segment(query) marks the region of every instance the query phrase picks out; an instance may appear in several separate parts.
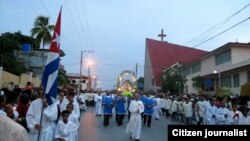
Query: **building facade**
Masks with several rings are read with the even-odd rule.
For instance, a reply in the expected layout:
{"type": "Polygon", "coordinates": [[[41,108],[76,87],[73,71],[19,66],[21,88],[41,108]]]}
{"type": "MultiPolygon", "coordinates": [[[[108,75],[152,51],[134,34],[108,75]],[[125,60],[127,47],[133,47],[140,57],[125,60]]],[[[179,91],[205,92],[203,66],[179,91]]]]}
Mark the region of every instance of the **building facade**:
{"type": "MultiPolygon", "coordinates": [[[[37,49],[37,50],[19,51],[14,51],[15,57],[16,55],[19,61],[20,62],[24,64],[25,68],[27,71],[27,73],[32,73],[33,76],[38,77],[42,80],[42,77],[43,73],[47,58],[49,50],[47,49],[37,49]]],[[[60,57],[66,56],[65,55],[65,54],[61,49],[60,51],[60,57]]],[[[63,67],[60,63],[59,69],[62,69],[63,67]]]]}
{"type": "Polygon", "coordinates": [[[217,88],[222,87],[226,87],[230,88],[234,95],[239,95],[241,90],[241,86],[250,81],[250,43],[228,43],[224,45],[197,59],[189,63],[183,64],[183,75],[186,77],[187,81],[185,85],[185,93],[197,93],[197,89],[194,88],[192,78],[200,76],[205,80],[203,85],[203,89],[209,93],[214,93],[217,88]]]}
{"type": "Polygon", "coordinates": [[[80,73],[66,73],[66,75],[68,78],[70,82],[70,83],[73,87],[80,88],[80,90],[86,90],[88,89],[88,85],[89,81],[88,83],[89,78],[88,77],[83,75],[83,73],[80,77],[80,73]]]}

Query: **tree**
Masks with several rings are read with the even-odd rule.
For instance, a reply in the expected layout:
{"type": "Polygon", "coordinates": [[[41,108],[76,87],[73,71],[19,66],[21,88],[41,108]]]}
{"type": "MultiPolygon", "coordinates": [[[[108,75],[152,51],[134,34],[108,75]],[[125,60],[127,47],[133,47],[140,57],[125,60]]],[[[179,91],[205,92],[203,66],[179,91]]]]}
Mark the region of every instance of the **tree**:
{"type": "Polygon", "coordinates": [[[201,89],[203,88],[204,80],[204,78],[198,75],[198,76],[192,78],[192,84],[193,86],[196,90],[201,89]]]}
{"type": "Polygon", "coordinates": [[[175,68],[170,68],[163,72],[162,79],[162,84],[161,88],[163,92],[170,91],[172,93],[178,94],[182,94],[184,89],[184,85],[186,81],[184,76],[182,75],[182,71],[181,67],[173,67],[175,68]]]}
{"type": "Polygon", "coordinates": [[[144,77],[139,77],[139,79],[137,81],[137,88],[142,91],[144,88],[144,77]]]}
{"type": "Polygon", "coordinates": [[[51,35],[51,30],[52,32],[55,26],[53,25],[49,25],[49,17],[42,16],[38,16],[35,21],[34,23],[34,27],[31,30],[31,35],[36,38],[36,43],[40,45],[42,43],[43,50],[45,45],[45,44],[49,44],[51,41],[52,36],[51,35]]]}
{"type": "Polygon", "coordinates": [[[14,50],[20,50],[22,44],[27,43],[33,45],[34,39],[34,38],[28,36],[22,35],[20,31],[19,32],[11,33],[8,32],[1,34],[0,39],[0,50],[1,48],[0,55],[0,65],[3,66],[4,70],[14,74],[19,75],[25,71],[24,67],[24,63],[23,65],[14,54],[14,50]]]}
{"type": "Polygon", "coordinates": [[[143,77],[139,77],[139,80],[138,78],[137,83],[144,83],[144,78],[143,77]]]}
{"type": "Polygon", "coordinates": [[[66,72],[64,70],[60,69],[59,68],[58,76],[58,80],[59,86],[63,86],[69,84],[69,80],[67,76],[66,77],[66,72]]]}

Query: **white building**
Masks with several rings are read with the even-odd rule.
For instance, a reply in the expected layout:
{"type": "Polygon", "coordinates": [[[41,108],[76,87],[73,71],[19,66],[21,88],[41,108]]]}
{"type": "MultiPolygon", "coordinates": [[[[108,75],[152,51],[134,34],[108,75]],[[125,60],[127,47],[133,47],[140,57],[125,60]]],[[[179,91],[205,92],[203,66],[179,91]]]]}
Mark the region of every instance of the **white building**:
{"type": "Polygon", "coordinates": [[[83,75],[83,74],[80,76],[80,73],[66,73],[66,75],[69,79],[71,85],[79,88],[79,84],[80,86],[80,90],[86,90],[88,85],[88,77],[83,75]],[[81,76],[81,84],[80,82],[80,78],[81,76]]]}
{"type": "Polygon", "coordinates": [[[193,77],[200,76],[204,78],[206,82],[211,82],[211,87],[205,85],[203,89],[207,90],[207,92],[214,92],[215,89],[219,87],[228,87],[232,90],[233,94],[240,94],[241,86],[247,82],[250,82],[250,43],[228,43],[195,60],[188,64],[183,64],[183,73],[187,80],[184,92],[191,93],[197,93],[197,92],[192,85],[193,84],[192,79],[193,77]]]}

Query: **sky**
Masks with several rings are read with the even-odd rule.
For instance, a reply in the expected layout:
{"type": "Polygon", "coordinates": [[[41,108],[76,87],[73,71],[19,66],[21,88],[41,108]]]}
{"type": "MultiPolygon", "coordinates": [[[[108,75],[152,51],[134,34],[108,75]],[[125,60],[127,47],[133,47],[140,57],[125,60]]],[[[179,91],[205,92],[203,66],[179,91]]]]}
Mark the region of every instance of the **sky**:
{"type": "MultiPolygon", "coordinates": [[[[21,31],[25,35],[30,35],[30,30],[33,26],[34,21],[36,17],[41,15],[50,17],[50,24],[55,24],[62,5],[61,48],[66,54],[61,61],[68,73],[80,73],[80,68],[81,52],[83,52],[83,66],[82,71],[85,76],[88,70],[87,64],[89,60],[93,64],[90,68],[91,75],[95,75],[100,82],[100,88],[103,90],[113,89],[117,82],[117,78],[122,71],[127,70],[135,71],[136,63],[138,64],[138,78],[144,75],[145,44],[146,38],[161,40],[158,36],[162,28],[167,35],[164,41],[168,42],[204,50],[211,51],[229,42],[239,42],[246,43],[250,42],[250,20],[245,21],[224,33],[213,38],[216,35],[226,30],[236,24],[248,18],[250,11],[249,0],[104,0],[8,0],[0,0],[0,33],[21,31]],[[201,36],[200,35],[220,22],[221,24],[212,30],[201,36]],[[202,42],[209,38],[213,39],[203,43],[202,42]],[[230,20],[224,20],[231,16],[230,20]],[[241,9],[237,14],[234,14],[241,9]],[[94,51],[91,53],[87,52],[94,51]]],[[[48,44],[45,48],[49,48],[48,44]]]]}

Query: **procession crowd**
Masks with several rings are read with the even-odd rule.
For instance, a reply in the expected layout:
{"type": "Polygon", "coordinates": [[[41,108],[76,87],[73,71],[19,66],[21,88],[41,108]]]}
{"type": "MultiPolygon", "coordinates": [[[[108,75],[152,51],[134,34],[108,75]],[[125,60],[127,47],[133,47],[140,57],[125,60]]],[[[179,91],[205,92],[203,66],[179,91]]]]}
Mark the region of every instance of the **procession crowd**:
{"type": "MultiPolygon", "coordinates": [[[[128,117],[128,124],[125,132],[129,134],[130,138],[139,141],[140,137],[142,123],[146,127],[151,128],[153,118],[156,122],[162,118],[167,118],[180,124],[184,124],[189,125],[193,124],[202,125],[250,125],[250,104],[249,97],[238,97],[232,98],[228,97],[221,99],[215,96],[207,95],[202,95],[188,94],[180,96],[162,93],[144,93],[140,91],[133,92],[133,95],[125,95],[120,91],[107,91],[103,92],[99,91],[83,91],[79,94],[75,88],[69,87],[58,89],[58,93],[56,102],[50,105],[44,95],[44,91],[42,87],[37,88],[33,88],[31,83],[29,81],[26,87],[21,89],[18,86],[6,87],[1,88],[0,102],[0,117],[8,117],[26,129],[27,133],[27,140],[34,141],[38,140],[43,141],[52,141],[56,140],[63,141],[78,141],[78,135],[81,111],[85,111],[90,106],[95,106],[97,117],[103,116],[103,126],[105,127],[109,126],[110,119],[113,115],[118,126],[122,126],[124,123],[124,118],[128,117]]],[[[21,137],[25,138],[25,132],[22,132],[21,137]]],[[[1,130],[11,124],[3,125],[1,130]]],[[[15,129],[9,128],[10,131],[15,129]]]]}

